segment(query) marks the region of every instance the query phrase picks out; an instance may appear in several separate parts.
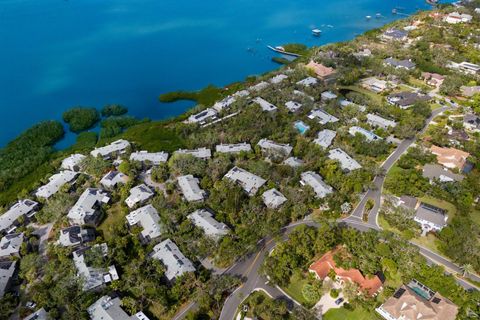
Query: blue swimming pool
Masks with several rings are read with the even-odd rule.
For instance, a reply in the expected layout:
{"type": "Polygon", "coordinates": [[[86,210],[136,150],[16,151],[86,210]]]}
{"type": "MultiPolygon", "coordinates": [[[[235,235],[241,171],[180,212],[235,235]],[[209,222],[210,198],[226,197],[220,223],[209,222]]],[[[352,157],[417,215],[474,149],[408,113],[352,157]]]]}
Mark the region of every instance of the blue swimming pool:
{"type": "Polygon", "coordinates": [[[294,126],[302,135],[311,128],[310,127],[302,121],[297,121],[298,122],[295,122],[294,126]]]}

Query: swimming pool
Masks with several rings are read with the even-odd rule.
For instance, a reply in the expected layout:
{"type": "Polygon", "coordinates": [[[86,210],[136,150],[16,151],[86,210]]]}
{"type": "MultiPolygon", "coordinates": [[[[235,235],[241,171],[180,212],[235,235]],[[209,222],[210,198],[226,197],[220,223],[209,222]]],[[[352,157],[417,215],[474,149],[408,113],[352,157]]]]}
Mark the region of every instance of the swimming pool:
{"type": "Polygon", "coordinates": [[[311,128],[310,127],[302,121],[298,121],[294,123],[294,127],[303,135],[307,131],[311,128]]]}

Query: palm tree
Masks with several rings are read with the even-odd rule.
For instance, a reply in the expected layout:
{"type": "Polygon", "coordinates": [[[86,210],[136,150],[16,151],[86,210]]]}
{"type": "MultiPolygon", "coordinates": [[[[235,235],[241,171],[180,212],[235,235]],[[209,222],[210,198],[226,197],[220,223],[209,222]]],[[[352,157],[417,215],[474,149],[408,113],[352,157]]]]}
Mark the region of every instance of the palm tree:
{"type": "Polygon", "coordinates": [[[464,264],[461,268],[463,271],[463,277],[465,277],[468,275],[466,274],[471,274],[475,272],[475,271],[472,265],[470,264],[464,264]]]}

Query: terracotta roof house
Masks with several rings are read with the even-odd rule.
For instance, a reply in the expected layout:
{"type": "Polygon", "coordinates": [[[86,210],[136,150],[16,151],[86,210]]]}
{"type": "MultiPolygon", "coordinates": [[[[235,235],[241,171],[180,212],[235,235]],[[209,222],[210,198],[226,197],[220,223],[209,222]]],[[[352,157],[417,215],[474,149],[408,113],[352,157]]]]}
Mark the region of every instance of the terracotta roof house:
{"type": "Polygon", "coordinates": [[[457,168],[461,170],[464,168],[467,162],[466,160],[470,155],[469,153],[453,148],[444,148],[433,145],[430,150],[433,154],[437,156],[437,160],[439,164],[443,165],[444,167],[452,169],[453,168],[457,168]]]}
{"type": "Polygon", "coordinates": [[[307,69],[312,69],[310,70],[314,71],[318,78],[324,79],[329,77],[336,73],[336,70],[333,68],[324,66],[323,64],[320,64],[313,61],[310,61],[306,66],[307,69]]]}
{"type": "Polygon", "coordinates": [[[337,279],[341,281],[351,281],[357,284],[361,290],[366,292],[370,296],[374,295],[383,288],[383,283],[379,276],[376,275],[370,278],[365,277],[358,269],[350,269],[346,270],[337,266],[333,258],[334,256],[340,249],[336,249],[328,252],[322,256],[319,260],[315,262],[309,267],[309,271],[315,274],[317,278],[322,279],[326,278],[332,269],[335,273],[337,279]]]}
{"type": "Polygon", "coordinates": [[[422,77],[427,84],[436,87],[440,87],[442,84],[445,78],[445,77],[441,75],[436,73],[422,72],[422,77]]]}
{"type": "Polygon", "coordinates": [[[453,303],[436,292],[427,287],[416,280],[412,280],[408,285],[403,285],[382,305],[375,310],[385,319],[392,320],[449,320],[454,320],[458,312],[458,307],[453,303]]]}

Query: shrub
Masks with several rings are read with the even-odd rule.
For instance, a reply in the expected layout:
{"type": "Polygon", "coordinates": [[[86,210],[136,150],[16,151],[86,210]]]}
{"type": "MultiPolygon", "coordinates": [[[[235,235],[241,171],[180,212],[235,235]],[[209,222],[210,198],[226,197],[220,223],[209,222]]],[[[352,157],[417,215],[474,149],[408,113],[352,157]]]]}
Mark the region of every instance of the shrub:
{"type": "Polygon", "coordinates": [[[66,111],[63,114],[63,119],[69,126],[70,131],[78,133],[78,132],[86,130],[91,128],[97,123],[99,119],[99,115],[98,111],[94,108],[77,107],[66,111]]]}

